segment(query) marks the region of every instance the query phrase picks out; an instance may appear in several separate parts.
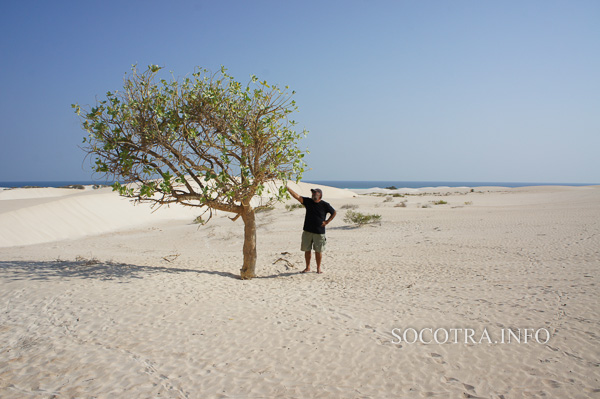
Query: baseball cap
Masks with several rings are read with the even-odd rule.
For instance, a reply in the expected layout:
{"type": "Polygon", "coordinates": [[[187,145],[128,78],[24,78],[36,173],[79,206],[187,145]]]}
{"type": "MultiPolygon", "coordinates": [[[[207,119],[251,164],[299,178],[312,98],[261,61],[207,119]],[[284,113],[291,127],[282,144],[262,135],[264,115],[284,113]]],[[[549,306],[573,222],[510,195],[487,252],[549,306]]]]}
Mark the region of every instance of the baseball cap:
{"type": "Polygon", "coordinates": [[[317,188],[315,189],[311,189],[311,192],[315,193],[315,192],[320,194],[321,198],[323,197],[323,194],[321,189],[317,188]]]}

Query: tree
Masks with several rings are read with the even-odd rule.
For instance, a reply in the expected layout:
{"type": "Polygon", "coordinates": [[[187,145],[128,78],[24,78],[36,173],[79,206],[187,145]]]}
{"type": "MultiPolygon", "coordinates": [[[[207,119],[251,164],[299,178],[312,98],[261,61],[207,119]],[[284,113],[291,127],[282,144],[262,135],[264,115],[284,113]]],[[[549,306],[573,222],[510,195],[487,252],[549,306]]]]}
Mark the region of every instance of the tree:
{"type": "Polygon", "coordinates": [[[304,153],[298,147],[299,140],[308,133],[304,130],[299,133],[293,128],[297,123],[289,118],[297,108],[287,86],[283,89],[258,80],[254,74],[246,85],[236,82],[223,66],[219,72],[212,74],[207,70],[197,68],[191,77],[158,79],[161,68],[155,65],[140,73],[134,64],[131,74],[124,77],[124,91],[106,92],[106,98],[84,109],[77,104],[71,105],[82,120],[82,128],[89,133],[83,140],[83,149],[92,160],[94,171],[115,182],[112,188],[123,196],[132,198],[136,202],[149,202],[159,206],[176,203],[187,206],[204,207],[211,217],[214,210],[234,213],[233,222],[241,216],[244,224],[243,265],[241,269],[241,279],[250,279],[255,276],[256,256],[256,235],[255,210],[289,198],[285,185],[288,180],[299,181],[306,165],[303,161],[304,153]],[[284,182],[271,192],[267,203],[253,204],[252,199],[263,194],[268,187],[277,187],[277,181],[284,182]]]}

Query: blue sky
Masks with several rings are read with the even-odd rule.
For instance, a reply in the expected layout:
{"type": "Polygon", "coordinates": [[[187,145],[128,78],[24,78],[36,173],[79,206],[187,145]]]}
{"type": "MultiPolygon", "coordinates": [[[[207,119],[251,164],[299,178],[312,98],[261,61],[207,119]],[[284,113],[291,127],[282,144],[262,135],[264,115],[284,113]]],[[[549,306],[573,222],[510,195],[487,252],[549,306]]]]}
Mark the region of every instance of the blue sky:
{"type": "Polygon", "coordinates": [[[0,181],[39,180],[90,180],[91,170],[78,146],[85,134],[69,104],[92,104],[107,91],[122,88],[122,78],[132,64],[158,64],[182,77],[199,65],[216,71],[222,64],[239,80],[245,82],[251,74],[295,90],[300,112],[294,118],[311,133],[300,145],[311,150],[305,180],[382,180],[600,183],[600,2],[596,1],[119,1],[4,1],[0,2],[0,181]]]}

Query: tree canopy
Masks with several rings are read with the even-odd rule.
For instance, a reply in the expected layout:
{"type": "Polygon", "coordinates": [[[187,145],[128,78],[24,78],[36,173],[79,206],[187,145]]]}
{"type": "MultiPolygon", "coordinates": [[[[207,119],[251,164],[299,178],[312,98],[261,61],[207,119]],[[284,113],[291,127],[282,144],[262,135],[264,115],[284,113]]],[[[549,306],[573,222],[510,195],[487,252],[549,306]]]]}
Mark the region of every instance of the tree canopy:
{"type": "Polygon", "coordinates": [[[95,172],[115,181],[113,187],[119,194],[141,202],[151,202],[159,205],[176,203],[188,206],[205,207],[211,214],[215,210],[230,212],[242,217],[245,223],[244,264],[242,268],[242,278],[253,278],[256,258],[254,212],[251,201],[254,196],[263,194],[267,185],[278,188],[262,206],[271,206],[274,202],[289,198],[284,183],[289,180],[299,181],[306,166],[303,160],[305,153],[297,146],[308,131],[296,131],[296,123],[290,116],[298,108],[287,86],[283,88],[260,80],[253,74],[246,85],[234,80],[223,66],[217,74],[198,68],[191,75],[180,79],[158,77],[162,68],[152,64],[141,73],[134,64],[131,74],[125,76],[123,91],[106,92],[106,98],[98,101],[94,106],[83,108],[77,104],[71,105],[82,120],[82,127],[89,133],[83,140],[83,149],[91,158],[95,172]],[[248,241],[254,239],[253,251],[248,241]]]}

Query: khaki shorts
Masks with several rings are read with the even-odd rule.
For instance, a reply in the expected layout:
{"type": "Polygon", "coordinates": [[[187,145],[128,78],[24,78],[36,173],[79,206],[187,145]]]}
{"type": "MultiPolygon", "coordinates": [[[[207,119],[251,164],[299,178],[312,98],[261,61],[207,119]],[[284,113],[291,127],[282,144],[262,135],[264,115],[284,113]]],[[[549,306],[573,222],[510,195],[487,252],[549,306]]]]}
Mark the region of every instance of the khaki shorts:
{"type": "Polygon", "coordinates": [[[305,252],[310,251],[314,249],[315,252],[324,252],[326,244],[326,234],[319,234],[303,231],[302,236],[301,247],[301,251],[305,252]]]}

